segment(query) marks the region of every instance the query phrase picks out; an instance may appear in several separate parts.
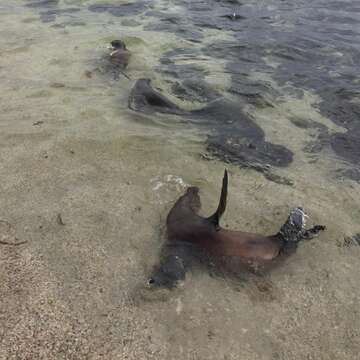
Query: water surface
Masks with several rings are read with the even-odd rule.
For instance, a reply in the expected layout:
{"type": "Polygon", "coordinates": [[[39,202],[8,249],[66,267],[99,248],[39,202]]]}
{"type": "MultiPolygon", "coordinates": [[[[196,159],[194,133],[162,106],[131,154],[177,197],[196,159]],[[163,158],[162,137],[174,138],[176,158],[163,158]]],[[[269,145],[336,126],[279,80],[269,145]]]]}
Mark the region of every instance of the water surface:
{"type": "Polygon", "coordinates": [[[359,232],[359,182],[360,134],[359,111],[360,6],[354,1],[165,1],[124,1],[16,0],[0,5],[1,212],[0,218],[12,226],[0,226],[1,235],[28,241],[24,247],[0,247],[1,291],[1,358],[190,359],[356,359],[360,350],[358,340],[360,327],[358,274],[360,247],[350,238],[359,232]],[[189,184],[201,187],[204,214],[211,213],[217,204],[224,166],[230,170],[230,200],[222,225],[262,233],[276,232],[293,206],[304,205],[313,222],[326,224],[329,230],[316,240],[301,245],[295,257],[265,278],[244,277],[236,279],[198,267],[189,274],[184,284],[174,291],[149,291],[144,285],[163,243],[165,217],[173,203],[189,184]],[[190,118],[165,114],[146,114],[128,110],[128,97],[135,80],[149,77],[157,88],[184,110],[202,115],[190,118]],[[119,37],[124,40],[133,55],[125,76],[115,79],[106,59],[108,42],[119,37]],[[65,225],[58,222],[59,213],[65,225]]]}

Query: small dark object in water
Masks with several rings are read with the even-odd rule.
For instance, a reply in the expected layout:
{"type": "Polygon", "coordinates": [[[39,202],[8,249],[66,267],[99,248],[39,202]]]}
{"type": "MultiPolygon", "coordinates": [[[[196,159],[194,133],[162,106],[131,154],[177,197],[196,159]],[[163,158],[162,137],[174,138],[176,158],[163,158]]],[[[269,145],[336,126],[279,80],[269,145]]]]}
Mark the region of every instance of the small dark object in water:
{"type": "Polygon", "coordinates": [[[41,125],[45,122],[41,120],[40,120],[35,122],[34,121],[33,126],[35,126],[41,125]]]}
{"type": "Polygon", "coordinates": [[[65,86],[65,84],[56,82],[52,82],[50,85],[51,88],[64,88],[65,86]]]}
{"type": "Polygon", "coordinates": [[[229,14],[225,15],[223,15],[220,17],[227,18],[233,21],[238,20],[246,19],[245,17],[235,13],[235,11],[233,14],[227,15],[229,14]]]}
{"type": "Polygon", "coordinates": [[[293,180],[290,179],[283,176],[281,176],[272,172],[268,170],[264,169],[265,170],[261,171],[263,173],[264,177],[270,181],[274,182],[278,184],[290,186],[293,186],[294,184],[293,180]]]}
{"type": "Polygon", "coordinates": [[[111,51],[109,55],[110,58],[110,62],[115,66],[123,70],[128,66],[129,60],[131,56],[130,52],[126,47],[125,43],[121,40],[112,40],[110,49],[111,51]]]}
{"type": "Polygon", "coordinates": [[[0,240],[0,244],[5,245],[17,246],[27,243],[27,241],[22,241],[14,243],[9,242],[0,240]]]}
{"type": "Polygon", "coordinates": [[[186,113],[179,108],[179,107],[164,96],[152,88],[150,79],[138,79],[135,84],[131,91],[128,105],[130,109],[147,113],[159,112],[177,114],[182,114],[186,113]]]}
{"type": "Polygon", "coordinates": [[[158,286],[174,287],[179,280],[184,280],[186,272],[191,262],[199,251],[215,258],[237,259],[242,268],[255,272],[268,270],[282,259],[286,258],[296,251],[299,241],[311,239],[326,228],[322,225],[316,225],[309,229],[305,229],[306,214],[302,208],[298,207],[292,210],[287,220],[277,234],[268,236],[224,229],[220,227],[219,222],[225,210],[227,199],[228,177],[227,171],[225,170],[219,204],[217,210],[212,216],[205,218],[198,215],[201,204],[199,194],[199,189],[195,187],[189,187],[184,195],[179,198],[169,213],[166,221],[167,229],[167,241],[163,249],[162,260],[160,264],[155,270],[149,280],[149,285],[158,286]]]}
{"type": "Polygon", "coordinates": [[[64,226],[65,224],[60,213],[57,215],[57,223],[60,225],[64,226]]]}
{"type": "Polygon", "coordinates": [[[92,71],[86,70],[84,73],[84,75],[88,78],[92,78],[92,74],[93,76],[92,71]]]}

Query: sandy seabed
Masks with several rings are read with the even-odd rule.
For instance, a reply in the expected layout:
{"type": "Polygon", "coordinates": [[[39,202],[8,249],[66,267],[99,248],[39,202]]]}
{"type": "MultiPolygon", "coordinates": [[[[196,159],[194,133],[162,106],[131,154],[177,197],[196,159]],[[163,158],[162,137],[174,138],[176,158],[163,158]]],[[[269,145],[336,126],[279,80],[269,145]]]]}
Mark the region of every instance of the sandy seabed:
{"type": "MultiPolygon", "coordinates": [[[[266,277],[239,282],[198,270],[193,271],[179,289],[151,291],[144,285],[151,267],[157,262],[160,247],[164,239],[163,228],[166,215],[172,204],[188,184],[201,186],[204,213],[209,213],[216,207],[224,163],[205,160],[198,154],[204,152],[203,135],[180,124],[166,125],[165,115],[155,119],[139,118],[127,110],[127,99],[132,82],[122,77],[117,83],[95,69],[108,41],[117,35],[115,27],[104,28],[94,20],[89,27],[56,28],[40,22],[36,13],[16,2],[18,11],[2,8],[0,28],[0,200],[0,239],[11,242],[27,241],[19,246],[0,245],[0,359],[203,359],[226,360],[329,359],[356,360],[360,352],[359,274],[360,262],[360,246],[344,242],[345,238],[359,232],[360,199],[359,184],[349,181],[340,181],[329,176],[332,158],[319,159],[316,165],[309,163],[301,150],[308,134],[289,123],[275,131],[263,125],[267,135],[277,142],[293,139],[287,146],[296,154],[293,164],[282,172],[296,181],[292,187],[269,182],[260,173],[230,166],[230,200],[223,224],[231,227],[265,233],[276,232],[293,206],[303,205],[316,223],[325,223],[329,229],[316,240],[302,244],[294,258],[266,277]]],[[[149,75],[158,53],[171,47],[172,35],[160,36],[158,46],[151,41],[153,34],[133,29],[128,38],[134,52],[134,59],[128,71],[134,78],[149,75]]],[[[301,104],[289,101],[288,106],[257,114],[260,120],[266,115],[277,119],[292,106],[294,112],[311,111],[307,101],[301,104]]],[[[317,119],[333,126],[327,119],[317,119]]]]}

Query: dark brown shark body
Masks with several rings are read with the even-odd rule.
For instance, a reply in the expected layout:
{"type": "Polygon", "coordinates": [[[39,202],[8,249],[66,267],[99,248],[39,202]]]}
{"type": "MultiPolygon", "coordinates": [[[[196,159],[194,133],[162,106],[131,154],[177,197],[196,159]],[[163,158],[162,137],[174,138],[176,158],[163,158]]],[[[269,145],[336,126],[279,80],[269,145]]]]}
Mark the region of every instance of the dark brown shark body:
{"type": "Polygon", "coordinates": [[[305,223],[306,216],[302,208],[295,208],[277,234],[268,236],[220,228],[219,221],[226,208],[228,181],[228,176],[225,170],[219,205],[215,213],[207,218],[198,215],[201,205],[198,187],[189,187],[185,194],[179,198],[167,216],[167,240],[164,246],[160,265],[154,272],[149,281],[150,284],[171,287],[175,286],[178,280],[185,279],[186,272],[190,264],[200,252],[216,258],[234,258],[246,268],[253,271],[270,269],[281,260],[287,257],[295,251],[299,242],[304,239],[310,239],[316,236],[320,231],[324,230],[326,226],[318,225],[306,230],[305,223]]]}

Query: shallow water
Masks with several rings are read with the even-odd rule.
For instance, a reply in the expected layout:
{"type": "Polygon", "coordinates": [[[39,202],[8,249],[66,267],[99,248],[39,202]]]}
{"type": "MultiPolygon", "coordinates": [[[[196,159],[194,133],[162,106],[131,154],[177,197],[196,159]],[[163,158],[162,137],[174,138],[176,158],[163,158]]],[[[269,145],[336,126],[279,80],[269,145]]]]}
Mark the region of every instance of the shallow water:
{"type": "Polygon", "coordinates": [[[0,6],[0,146],[1,202],[0,219],[8,221],[0,229],[1,237],[28,241],[25,246],[0,248],[1,334],[0,358],[7,358],[212,359],[356,359],[360,350],[358,341],[360,325],[358,276],[360,248],[350,237],[360,232],[359,220],[360,139],[359,106],[360,6],[353,1],[246,1],[140,1],[129,4],[124,1],[15,0],[0,6]],[[188,185],[200,186],[204,214],[210,214],[217,204],[224,165],[230,170],[229,205],[223,221],[224,226],[262,233],[276,232],[293,206],[304,205],[312,222],[325,224],[329,229],[315,241],[304,243],[287,263],[264,278],[245,277],[237,280],[198,267],[192,271],[179,289],[151,291],[144,285],[164,241],[164,219],[174,201],[188,185]],[[128,97],[136,79],[147,78],[182,109],[202,116],[192,117],[134,112],[128,109],[128,97]],[[123,39],[133,54],[125,76],[116,79],[106,60],[108,42],[116,38],[123,39]],[[207,111],[219,98],[224,109],[221,114],[207,111]],[[270,176],[263,176],[270,163],[270,176]]]}

